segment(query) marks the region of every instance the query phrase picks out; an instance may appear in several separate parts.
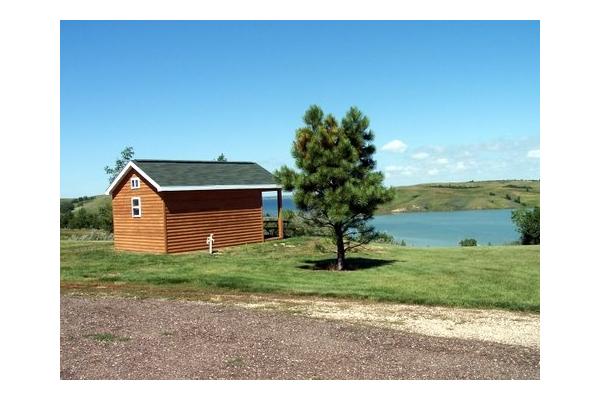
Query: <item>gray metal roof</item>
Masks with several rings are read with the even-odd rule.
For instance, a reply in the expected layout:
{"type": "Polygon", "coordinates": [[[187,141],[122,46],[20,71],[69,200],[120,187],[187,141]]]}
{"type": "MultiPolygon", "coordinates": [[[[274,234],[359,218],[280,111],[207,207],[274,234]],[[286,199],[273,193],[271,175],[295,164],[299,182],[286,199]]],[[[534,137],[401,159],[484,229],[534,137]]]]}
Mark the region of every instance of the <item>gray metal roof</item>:
{"type": "Polygon", "coordinates": [[[274,177],[270,172],[254,162],[190,161],[168,160],[132,160],[132,162],[151,178],[155,182],[162,187],[186,187],[209,186],[241,186],[272,185],[276,184],[274,177]]]}

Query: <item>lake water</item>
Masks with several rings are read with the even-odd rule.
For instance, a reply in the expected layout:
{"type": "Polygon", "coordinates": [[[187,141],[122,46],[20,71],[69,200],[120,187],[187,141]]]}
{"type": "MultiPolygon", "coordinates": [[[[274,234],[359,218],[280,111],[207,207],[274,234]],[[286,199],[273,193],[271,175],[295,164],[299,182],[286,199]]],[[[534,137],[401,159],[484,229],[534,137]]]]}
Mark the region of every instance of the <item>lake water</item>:
{"type": "Polygon", "coordinates": [[[511,219],[511,210],[471,210],[469,211],[437,212],[421,212],[374,216],[373,224],[377,230],[391,234],[397,241],[404,240],[408,246],[430,246],[434,247],[451,246],[457,246],[459,241],[466,238],[475,238],[479,245],[496,244],[505,244],[519,239],[519,235],[514,226],[511,219]]]}
{"type": "MultiPolygon", "coordinates": [[[[277,199],[272,197],[263,197],[263,214],[268,214],[271,216],[277,216],[277,199]]],[[[282,203],[283,209],[296,210],[295,203],[291,197],[282,197],[282,203]]]]}
{"type": "MultiPolygon", "coordinates": [[[[490,243],[495,245],[504,244],[518,240],[519,236],[511,219],[511,210],[502,210],[482,210],[439,212],[417,212],[375,216],[372,223],[378,231],[385,232],[391,235],[398,241],[404,240],[408,246],[427,247],[434,247],[457,246],[459,241],[466,238],[475,238],[480,246],[490,243]]],[[[274,216],[277,212],[277,203],[275,198],[263,198],[264,212],[274,216]]],[[[283,209],[296,210],[292,197],[283,197],[283,209]]]]}

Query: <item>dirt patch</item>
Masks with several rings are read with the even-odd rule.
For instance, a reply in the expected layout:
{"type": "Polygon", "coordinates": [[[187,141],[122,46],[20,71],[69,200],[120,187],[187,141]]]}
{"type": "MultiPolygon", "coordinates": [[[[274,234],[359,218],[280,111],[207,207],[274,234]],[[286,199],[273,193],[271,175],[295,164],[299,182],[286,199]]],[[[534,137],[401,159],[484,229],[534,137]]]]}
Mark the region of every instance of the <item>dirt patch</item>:
{"type": "Polygon", "coordinates": [[[534,347],[514,346],[486,341],[426,336],[394,329],[350,323],[342,319],[307,317],[292,308],[287,311],[277,302],[272,302],[270,311],[258,302],[248,303],[243,307],[229,303],[220,303],[162,300],[144,300],[82,296],[61,296],[61,379],[539,379],[539,351],[534,347]]]}
{"type": "Polygon", "coordinates": [[[492,342],[539,348],[539,314],[498,310],[486,310],[380,303],[342,300],[324,300],[284,298],[269,296],[235,295],[220,295],[210,298],[216,302],[229,302],[241,307],[254,309],[281,310],[312,317],[358,323],[432,336],[490,341],[492,342]]]}

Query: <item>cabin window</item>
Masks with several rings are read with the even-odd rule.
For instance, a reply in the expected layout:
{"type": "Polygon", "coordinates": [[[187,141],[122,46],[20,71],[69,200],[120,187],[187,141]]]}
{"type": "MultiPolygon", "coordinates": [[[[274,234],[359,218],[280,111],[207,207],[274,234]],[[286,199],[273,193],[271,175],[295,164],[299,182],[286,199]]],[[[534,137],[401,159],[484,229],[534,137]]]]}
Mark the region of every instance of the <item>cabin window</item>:
{"type": "Polygon", "coordinates": [[[131,187],[132,189],[136,189],[140,187],[140,182],[139,178],[132,178],[131,181],[131,187]]]}
{"type": "Polygon", "coordinates": [[[138,197],[134,197],[131,199],[132,213],[132,217],[141,217],[141,199],[138,197]]]}

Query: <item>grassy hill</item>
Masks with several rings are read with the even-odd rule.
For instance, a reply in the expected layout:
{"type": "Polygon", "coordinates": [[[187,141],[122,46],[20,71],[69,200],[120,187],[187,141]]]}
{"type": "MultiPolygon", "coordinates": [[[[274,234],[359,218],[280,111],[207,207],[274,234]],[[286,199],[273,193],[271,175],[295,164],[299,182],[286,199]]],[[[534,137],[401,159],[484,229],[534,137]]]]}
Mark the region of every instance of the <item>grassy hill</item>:
{"type": "Polygon", "coordinates": [[[385,214],[399,212],[428,211],[449,211],[487,209],[496,209],[517,208],[523,206],[539,206],[540,198],[540,180],[533,181],[527,180],[503,180],[501,181],[475,181],[460,183],[444,183],[424,184],[394,188],[396,192],[393,200],[379,208],[378,214],[385,214]]]}
{"type": "Polygon", "coordinates": [[[73,211],[83,208],[90,212],[97,212],[99,208],[103,205],[111,205],[111,200],[110,196],[106,195],[98,195],[94,196],[86,196],[78,198],[60,198],[61,208],[66,207],[68,203],[73,203],[73,211]]]}
{"type": "Polygon", "coordinates": [[[75,207],[75,211],[79,208],[84,208],[88,211],[92,212],[96,212],[101,206],[105,204],[107,205],[111,205],[111,197],[107,195],[98,195],[93,197],[88,200],[82,202],[75,207]]]}

